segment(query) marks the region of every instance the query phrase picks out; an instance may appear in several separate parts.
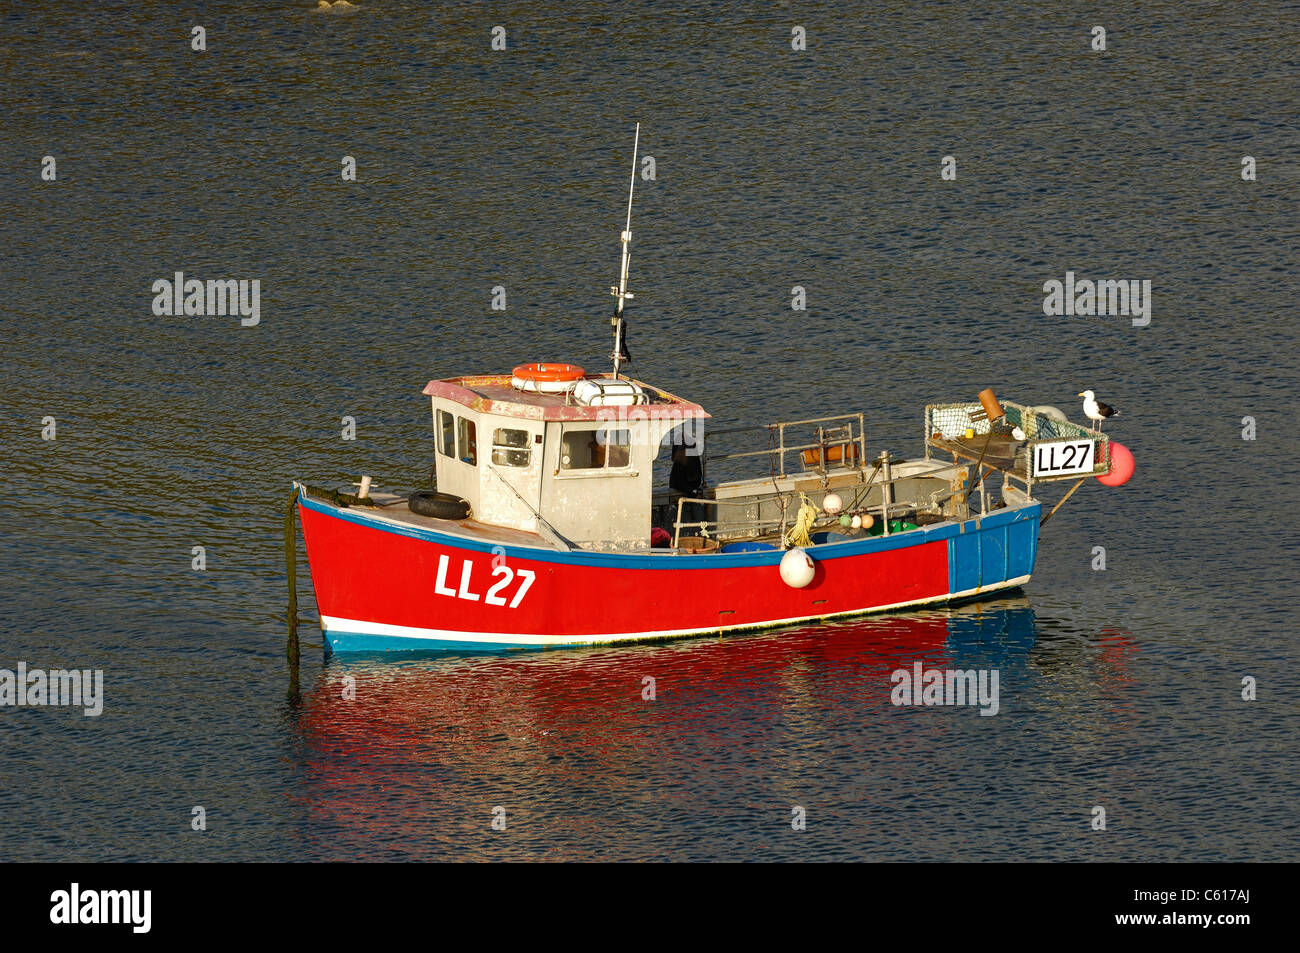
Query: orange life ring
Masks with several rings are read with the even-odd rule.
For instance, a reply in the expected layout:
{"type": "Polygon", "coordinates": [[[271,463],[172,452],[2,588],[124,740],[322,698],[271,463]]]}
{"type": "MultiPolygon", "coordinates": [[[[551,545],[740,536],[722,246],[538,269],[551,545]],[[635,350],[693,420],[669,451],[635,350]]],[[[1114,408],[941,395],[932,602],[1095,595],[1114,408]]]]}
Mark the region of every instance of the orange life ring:
{"type": "Polygon", "coordinates": [[[578,366],[566,363],[536,363],[517,366],[513,369],[512,376],[518,379],[552,383],[576,381],[582,379],[585,374],[584,369],[578,366]]]}
{"type": "Polygon", "coordinates": [[[537,363],[521,365],[514,368],[512,373],[511,384],[514,389],[524,392],[532,392],[542,394],[561,394],[567,392],[578,381],[584,379],[585,371],[580,366],[564,363],[537,363]]]}

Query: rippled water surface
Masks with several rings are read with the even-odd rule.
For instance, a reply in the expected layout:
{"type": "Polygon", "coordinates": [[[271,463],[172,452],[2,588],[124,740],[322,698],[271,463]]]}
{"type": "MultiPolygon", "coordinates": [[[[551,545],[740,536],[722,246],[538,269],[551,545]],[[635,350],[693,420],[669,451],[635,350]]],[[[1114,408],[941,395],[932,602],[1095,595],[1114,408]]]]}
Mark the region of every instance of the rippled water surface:
{"type": "Polygon", "coordinates": [[[10,4],[0,10],[0,272],[4,286],[0,416],[4,476],[0,664],[104,669],[106,703],[99,719],[55,709],[0,708],[0,850],[7,859],[1294,859],[1297,852],[1297,434],[1298,9],[1156,2],[1071,13],[1064,7],[817,3],[739,13],[729,4],[448,5],[370,0],[349,16],[316,15],[310,2],[140,3],[10,4]],[[916,455],[926,401],[969,398],[988,385],[1010,399],[1077,409],[1076,392],[1090,386],[1123,411],[1109,429],[1136,452],[1139,474],[1121,491],[1086,485],[1044,530],[1036,575],[1024,593],[976,607],[669,644],[504,656],[326,661],[310,628],[301,707],[286,704],[282,511],[293,477],[344,484],[367,472],[391,490],[419,485],[432,459],[425,381],[547,358],[603,367],[633,121],[658,175],[639,187],[634,224],[632,343],[636,374],[703,403],[722,424],[755,424],[845,409],[866,411],[872,447],[916,455]],[[1001,712],[891,706],[889,672],[914,663],[1000,669],[1001,712]],[[262,280],[261,321],[152,315],[151,282],[174,273],[262,280]],[[1153,321],[1042,315],[1042,283],[1065,275],[1152,280],[1153,321]],[[1108,26],[1108,52],[1088,49],[1094,22],[1108,26]],[[193,24],[207,27],[207,53],[188,48],[193,24]],[[508,287],[508,311],[489,310],[492,286],[508,287]],[[507,26],[508,51],[488,49],[494,24],[507,26]],[[808,312],[789,309],[791,286],[807,288],[808,312]],[[958,181],[940,180],[941,156],[957,158],[958,181]],[[358,182],[340,180],[342,156],[357,158],[358,182]],[[794,24],[808,29],[808,51],[789,49],[794,24]],[[192,806],[206,807],[208,831],[190,831],[192,806]],[[57,157],[58,181],[40,181],[44,155],[57,157]],[[358,440],[340,440],[342,416],[357,418],[358,440]],[[1258,181],[1240,179],[1243,155],[1257,158],[1258,181]],[[807,831],[791,830],[791,806],[807,808],[807,831]],[[507,808],[508,831],[491,831],[492,807],[507,808]],[[1241,700],[1242,677],[1258,679],[1258,701],[1241,700]],[[1090,830],[1094,805],[1107,809],[1108,830],[1090,830]],[[207,571],[189,568],[195,545],[207,548],[207,571]],[[641,700],[643,677],[656,678],[658,700],[641,700]],[[57,440],[41,440],[43,417],[57,419],[57,440]]]}

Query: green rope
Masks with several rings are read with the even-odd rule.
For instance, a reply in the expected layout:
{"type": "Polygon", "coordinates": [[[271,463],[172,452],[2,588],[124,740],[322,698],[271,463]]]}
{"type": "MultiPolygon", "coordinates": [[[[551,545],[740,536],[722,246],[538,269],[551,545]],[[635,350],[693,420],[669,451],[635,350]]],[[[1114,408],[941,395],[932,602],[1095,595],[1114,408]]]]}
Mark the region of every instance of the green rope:
{"type": "MultiPolygon", "coordinates": [[[[290,679],[289,695],[291,702],[296,703],[299,698],[300,647],[298,632],[299,623],[296,584],[296,520],[299,488],[296,484],[286,506],[284,521],[284,545],[288,592],[286,653],[290,679]]],[[[363,498],[335,489],[302,485],[302,491],[307,495],[329,502],[338,507],[364,506],[373,507],[379,505],[369,498],[363,498]]]]}
{"type": "Polygon", "coordinates": [[[298,633],[298,608],[296,590],[296,543],[295,520],[297,510],[298,490],[295,486],[285,511],[284,530],[285,556],[288,585],[288,598],[287,621],[288,625],[287,656],[290,680],[289,695],[291,702],[296,702],[299,696],[299,667],[300,655],[298,633]]]}
{"type": "Polygon", "coordinates": [[[308,495],[328,501],[338,507],[361,506],[377,507],[376,503],[369,497],[363,498],[334,489],[304,485],[303,488],[308,495]]]}

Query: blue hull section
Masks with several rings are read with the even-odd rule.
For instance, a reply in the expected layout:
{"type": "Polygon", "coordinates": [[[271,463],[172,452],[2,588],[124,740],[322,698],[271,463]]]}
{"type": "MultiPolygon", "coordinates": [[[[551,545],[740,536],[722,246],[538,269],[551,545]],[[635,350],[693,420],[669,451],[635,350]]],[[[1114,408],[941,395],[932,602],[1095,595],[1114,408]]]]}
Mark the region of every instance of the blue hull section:
{"type": "Polygon", "coordinates": [[[429,652],[449,651],[470,653],[491,652],[508,652],[526,649],[540,649],[546,646],[493,642],[479,642],[443,639],[399,637],[380,635],[349,633],[330,630],[324,634],[327,651],[347,653],[390,653],[395,651],[408,652],[414,651],[429,652]]]}
{"type": "Polygon", "coordinates": [[[949,538],[949,592],[960,593],[998,585],[1009,580],[1029,576],[1035,566],[1041,505],[1037,504],[1021,508],[995,511],[987,516],[966,521],[959,526],[959,532],[949,538]]]}

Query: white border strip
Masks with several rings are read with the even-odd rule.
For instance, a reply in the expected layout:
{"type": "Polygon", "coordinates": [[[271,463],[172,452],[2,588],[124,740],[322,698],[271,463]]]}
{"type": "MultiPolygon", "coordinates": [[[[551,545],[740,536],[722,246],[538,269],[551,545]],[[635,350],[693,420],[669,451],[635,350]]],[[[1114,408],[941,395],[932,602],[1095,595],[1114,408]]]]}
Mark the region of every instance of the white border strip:
{"type": "Polygon", "coordinates": [[[1031,575],[1025,575],[988,587],[980,587],[930,598],[860,609],[729,626],[716,626],[684,630],[668,630],[564,636],[539,634],[471,632],[391,625],[325,616],[320,617],[322,629],[327,638],[331,629],[347,634],[383,636],[416,640],[531,646],[589,645],[627,641],[661,639],[739,630],[775,627],[817,620],[881,612],[911,606],[919,606],[959,599],[1023,585],[1029,581],[1031,575]]]}

